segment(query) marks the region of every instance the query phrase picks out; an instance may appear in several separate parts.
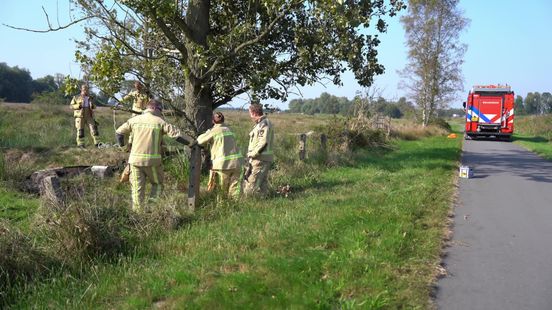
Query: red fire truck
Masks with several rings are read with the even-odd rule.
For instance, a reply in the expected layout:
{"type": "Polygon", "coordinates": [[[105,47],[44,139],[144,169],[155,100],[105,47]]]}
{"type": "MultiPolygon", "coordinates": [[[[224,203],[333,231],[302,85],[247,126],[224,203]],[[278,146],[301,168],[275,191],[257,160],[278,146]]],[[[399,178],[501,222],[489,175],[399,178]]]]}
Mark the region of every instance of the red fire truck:
{"type": "Polygon", "coordinates": [[[494,137],[497,139],[502,139],[511,140],[514,128],[514,93],[509,85],[477,85],[473,87],[468,96],[467,102],[464,102],[464,107],[466,111],[465,138],[470,139],[478,137],[494,137]]]}

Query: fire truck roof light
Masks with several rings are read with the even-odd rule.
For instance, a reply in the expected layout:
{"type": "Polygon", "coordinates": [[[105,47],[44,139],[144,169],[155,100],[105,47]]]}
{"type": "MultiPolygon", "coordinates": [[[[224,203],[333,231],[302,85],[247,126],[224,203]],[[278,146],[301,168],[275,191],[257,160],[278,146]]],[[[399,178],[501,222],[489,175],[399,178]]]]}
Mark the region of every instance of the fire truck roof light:
{"type": "Polygon", "coordinates": [[[506,84],[506,85],[497,84],[495,85],[474,85],[472,89],[472,92],[511,92],[511,86],[506,84]]]}

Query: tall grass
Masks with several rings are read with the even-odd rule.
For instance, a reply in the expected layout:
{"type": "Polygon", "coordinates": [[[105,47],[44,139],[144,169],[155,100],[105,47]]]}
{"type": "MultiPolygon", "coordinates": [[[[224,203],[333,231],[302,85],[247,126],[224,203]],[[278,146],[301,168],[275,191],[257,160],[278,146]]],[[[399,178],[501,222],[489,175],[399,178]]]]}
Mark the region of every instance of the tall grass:
{"type": "MultiPolygon", "coordinates": [[[[51,271],[35,282],[15,281],[6,290],[9,297],[3,305],[15,302],[15,307],[110,308],[186,307],[199,308],[243,307],[364,308],[425,308],[428,304],[428,292],[439,251],[440,237],[452,193],[451,179],[459,153],[459,141],[438,137],[419,140],[421,136],[442,135],[444,131],[424,129],[423,133],[411,135],[416,141],[396,141],[381,148],[382,136],[377,131],[363,137],[354,151],[345,155],[330,147],[332,155],[319,153],[318,132],[311,134],[307,161],[300,161],[297,154],[298,134],[321,128],[331,118],[296,115],[269,115],[276,128],[276,160],[270,175],[271,193],[267,199],[231,201],[220,200],[215,195],[202,193],[199,207],[193,215],[182,207],[186,205],[185,186],[188,164],[181,152],[166,158],[167,185],[164,198],[151,203],[152,213],[137,215],[129,211],[129,184],[117,184],[115,180],[97,180],[81,177],[63,182],[70,196],[67,203],[61,206],[42,204],[38,211],[28,215],[31,229],[23,236],[38,246],[38,253],[50,260],[51,271]],[[280,195],[275,191],[284,184],[292,187],[289,196],[280,195]]],[[[40,135],[33,145],[29,134],[12,132],[2,147],[9,147],[9,162],[28,166],[34,169],[52,165],[87,164],[118,161],[127,155],[113,150],[80,150],[61,146],[69,142],[72,128],[47,124],[60,120],[48,112],[44,122],[54,140],[40,135]]],[[[244,151],[247,146],[247,134],[253,125],[245,113],[229,112],[226,117],[244,151]]],[[[109,128],[109,111],[99,112],[98,117],[103,128],[109,128]]],[[[35,110],[17,112],[32,119],[43,112],[35,110]]],[[[9,164],[5,170],[8,174],[24,176],[11,168],[16,166],[9,164]]],[[[2,134],[9,127],[0,122],[2,134]]]]}
{"type": "Polygon", "coordinates": [[[552,115],[535,115],[519,117],[516,118],[515,126],[515,133],[514,140],[515,142],[547,159],[552,160],[552,115]]]}
{"type": "Polygon", "coordinates": [[[460,140],[451,140],[443,137],[399,143],[390,151],[379,153],[364,151],[357,153],[355,165],[318,171],[308,168],[308,164],[297,163],[295,178],[289,179],[294,190],[289,198],[273,197],[267,200],[254,200],[231,202],[200,208],[185,228],[154,239],[141,254],[121,259],[117,264],[96,264],[93,273],[74,279],[69,278],[34,287],[23,295],[15,307],[41,307],[46,299],[51,307],[88,308],[118,308],[122,309],[155,307],[170,308],[279,308],[286,307],[309,308],[428,308],[431,285],[439,258],[441,238],[451,201],[453,177],[460,152],[460,140]]]}
{"type": "Polygon", "coordinates": [[[516,118],[515,125],[516,132],[518,132],[524,135],[528,135],[533,136],[542,137],[550,141],[552,137],[552,115],[546,114],[548,115],[534,115],[519,117],[516,118]]]}

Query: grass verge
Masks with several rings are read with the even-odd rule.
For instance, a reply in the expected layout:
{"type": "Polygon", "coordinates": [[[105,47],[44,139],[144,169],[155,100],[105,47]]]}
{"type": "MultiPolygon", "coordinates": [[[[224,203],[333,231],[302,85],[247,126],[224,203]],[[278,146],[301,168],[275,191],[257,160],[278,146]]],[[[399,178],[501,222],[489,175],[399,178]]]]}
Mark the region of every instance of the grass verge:
{"type": "Polygon", "coordinates": [[[49,281],[32,284],[21,290],[16,308],[109,308],[128,309],[157,307],[166,308],[280,308],[292,306],[298,308],[423,308],[428,308],[431,285],[439,258],[442,236],[454,189],[453,181],[460,153],[461,139],[434,137],[421,140],[396,142],[391,151],[374,152],[362,151],[356,154],[355,166],[339,167],[304,174],[288,198],[280,197],[223,204],[198,210],[192,221],[178,230],[157,236],[145,245],[148,250],[122,257],[116,264],[98,263],[88,272],[78,278],[62,274],[49,281]]]}
{"type": "Polygon", "coordinates": [[[535,136],[523,134],[515,134],[514,138],[514,142],[548,160],[552,160],[552,143],[548,139],[541,136],[535,136]]]}
{"type": "Polygon", "coordinates": [[[531,115],[529,116],[524,116],[516,118],[516,133],[514,137],[515,144],[518,144],[548,160],[552,160],[552,145],[551,141],[552,125],[552,115],[531,115]]]}

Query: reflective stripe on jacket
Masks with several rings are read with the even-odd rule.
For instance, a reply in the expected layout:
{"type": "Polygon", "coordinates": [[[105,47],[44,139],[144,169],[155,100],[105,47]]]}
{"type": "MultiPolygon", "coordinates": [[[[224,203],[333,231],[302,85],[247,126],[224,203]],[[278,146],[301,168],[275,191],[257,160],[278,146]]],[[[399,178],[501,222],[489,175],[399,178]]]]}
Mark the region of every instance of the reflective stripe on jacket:
{"type": "Polygon", "coordinates": [[[200,135],[197,139],[199,145],[205,145],[211,143],[211,152],[212,170],[230,170],[240,168],[243,163],[243,157],[238,148],[237,145],[234,133],[227,127],[220,124],[216,124],[206,132],[200,135]]]}
{"type": "Polygon", "coordinates": [[[137,166],[153,166],[160,165],[162,161],[161,146],[163,135],[166,135],[172,138],[176,138],[182,135],[180,130],[175,126],[165,121],[161,116],[161,114],[147,108],[143,114],[131,118],[117,129],[115,133],[119,134],[128,135],[131,131],[133,135],[133,140],[128,163],[137,166]]]}
{"type": "MultiPolygon", "coordinates": [[[[83,109],[84,99],[80,94],[78,95],[73,97],[71,101],[70,106],[73,111],[73,114],[75,118],[79,118],[83,117],[83,109]]],[[[94,98],[92,96],[88,96],[89,108],[94,110],[96,106],[94,102],[94,98]]]]}
{"type": "Polygon", "coordinates": [[[266,117],[267,116],[262,116],[257,123],[253,129],[249,134],[250,139],[248,149],[247,156],[258,160],[265,161],[273,161],[273,154],[272,150],[274,137],[274,131],[273,127],[271,123],[266,117]]]}

